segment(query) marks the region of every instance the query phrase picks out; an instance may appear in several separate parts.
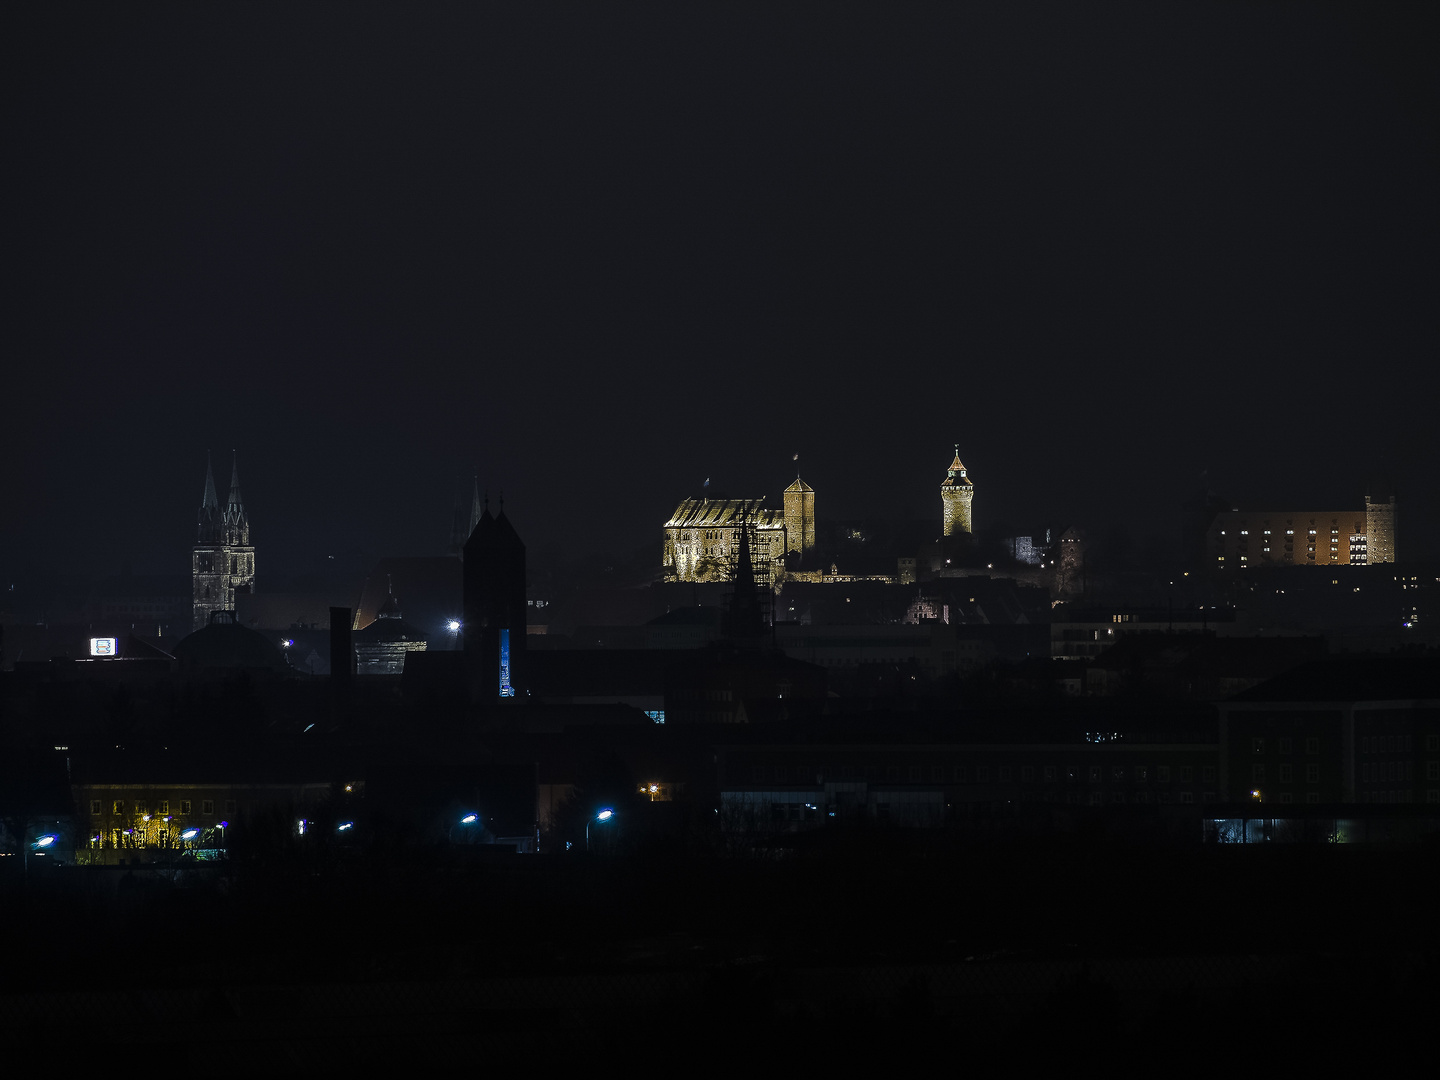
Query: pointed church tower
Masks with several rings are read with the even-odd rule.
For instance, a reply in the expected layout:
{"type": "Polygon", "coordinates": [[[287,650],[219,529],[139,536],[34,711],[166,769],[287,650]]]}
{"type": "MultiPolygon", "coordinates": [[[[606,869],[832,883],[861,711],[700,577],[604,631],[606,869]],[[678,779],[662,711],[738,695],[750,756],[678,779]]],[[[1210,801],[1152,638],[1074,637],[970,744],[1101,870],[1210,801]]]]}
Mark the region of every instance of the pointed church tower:
{"type": "Polygon", "coordinates": [[[503,500],[498,514],[492,517],[486,502],[464,550],[462,585],[464,614],[463,646],[473,686],[478,689],[478,701],[492,702],[502,698],[525,697],[528,686],[525,655],[527,624],[526,595],[526,548],[505,514],[503,500]]]}
{"type": "Polygon", "coordinates": [[[223,516],[220,510],[213,475],[213,469],[209,451],[207,451],[207,469],[201,507],[199,511],[197,540],[202,543],[223,543],[223,516]]]}
{"type": "Polygon", "coordinates": [[[472,477],[472,500],[469,529],[466,536],[473,534],[481,519],[482,515],[488,516],[488,497],[482,511],[482,503],[480,491],[478,484],[478,472],[472,477]]]}
{"type": "Polygon", "coordinates": [[[232,450],[232,476],[225,517],[226,542],[233,547],[249,547],[249,525],[242,498],[238,473],[238,458],[232,450]]]}
{"type": "Polygon", "coordinates": [[[207,626],[214,611],[234,611],[236,593],[253,592],[254,572],[254,549],[250,544],[249,525],[241,494],[238,475],[238,462],[232,465],[232,482],[226,507],[222,512],[217,499],[212,466],[207,452],[207,471],[202,503],[197,516],[197,540],[192,551],[192,631],[207,626]]]}
{"type": "Polygon", "coordinates": [[[763,637],[767,629],[767,604],[757,581],[751,551],[749,524],[742,519],[739,529],[739,544],[729,600],[723,616],[723,628],[726,638],[736,642],[752,642],[763,637]]]}
{"type": "Polygon", "coordinates": [[[460,477],[456,475],[454,498],[452,504],[452,519],[449,543],[447,553],[458,558],[463,556],[463,548],[473,527],[470,517],[462,507],[460,477]]]}
{"type": "Polygon", "coordinates": [[[972,506],[974,486],[967,476],[966,470],[959,457],[957,443],[954,459],[941,486],[943,513],[943,534],[946,538],[972,535],[972,523],[972,506]]]}

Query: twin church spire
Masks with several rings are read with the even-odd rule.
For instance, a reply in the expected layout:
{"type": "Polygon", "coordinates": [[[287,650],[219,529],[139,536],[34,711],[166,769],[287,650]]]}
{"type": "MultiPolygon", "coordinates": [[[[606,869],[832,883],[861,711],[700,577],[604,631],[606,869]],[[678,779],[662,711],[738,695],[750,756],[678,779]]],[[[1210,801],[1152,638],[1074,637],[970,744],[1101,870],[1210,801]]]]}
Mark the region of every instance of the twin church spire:
{"type": "Polygon", "coordinates": [[[250,542],[248,515],[244,506],[238,473],[238,459],[232,455],[232,476],[228,498],[223,510],[219,502],[213,474],[213,465],[207,451],[207,467],[202,502],[197,515],[197,538],[192,554],[193,609],[192,630],[207,626],[214,611],[234,611],[236,594],[254,591],[254,550],[250,542]]]}
{"type": "Polygon", "coordinates": [[[238,474],[238,458],[232,454],[232,477],[227,503],[222,512],[218,500],[211,459],[207,450],[207,468],[202,503],[198,513],[197,542],[202,543],[226,543],[244,546],[249,545],[249,524],[243,501],[238,474]]]}

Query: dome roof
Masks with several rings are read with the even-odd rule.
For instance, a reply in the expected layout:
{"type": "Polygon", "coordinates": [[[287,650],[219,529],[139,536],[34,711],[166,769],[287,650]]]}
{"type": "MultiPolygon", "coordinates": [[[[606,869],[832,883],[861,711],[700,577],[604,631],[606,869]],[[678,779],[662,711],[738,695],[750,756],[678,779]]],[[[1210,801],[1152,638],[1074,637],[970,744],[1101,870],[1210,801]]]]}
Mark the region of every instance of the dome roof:
{"type": "Polygon", "coordinates": [[[236,622],[233,611],[212,612],[210,624],[182,639],[174,646],[174,655],[184,669],[239,670],[266,670],[285,672],[288,667],[280,648],[263,635],[236,622]]]}

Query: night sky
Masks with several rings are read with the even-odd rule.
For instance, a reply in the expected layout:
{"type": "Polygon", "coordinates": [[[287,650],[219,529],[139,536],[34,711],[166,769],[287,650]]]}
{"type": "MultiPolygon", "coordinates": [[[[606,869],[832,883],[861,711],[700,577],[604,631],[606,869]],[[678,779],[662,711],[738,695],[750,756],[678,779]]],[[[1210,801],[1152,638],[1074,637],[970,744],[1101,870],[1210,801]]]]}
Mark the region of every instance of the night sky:
{"type": "Polygon", "coordinates": [[[675,503],[703,484],[776,502],[799,457],[823,518],[880,513],[939,518],[938,487],[956,442],[976,484],[976,523],[1027,531],[1063,521],[1171,535],[1201,476],[1238,506],[1357,508],[1372,477],[1399,488],[1401,559],[1440,553],[1435,417],[1436,75],[1424,6],[1200,5],[555,5],[36,5],[6,12],[7,269],[0,574],[107,571],[102,550],[146,573],[185,573],[209,448],[223,490],[236,447],[260,576],[300,573],[336,551],[398,556],[444,550],[456,480],[474,467],[532,547],[573,551],[589,535],[621,551],[653,544],[675,503]]]}

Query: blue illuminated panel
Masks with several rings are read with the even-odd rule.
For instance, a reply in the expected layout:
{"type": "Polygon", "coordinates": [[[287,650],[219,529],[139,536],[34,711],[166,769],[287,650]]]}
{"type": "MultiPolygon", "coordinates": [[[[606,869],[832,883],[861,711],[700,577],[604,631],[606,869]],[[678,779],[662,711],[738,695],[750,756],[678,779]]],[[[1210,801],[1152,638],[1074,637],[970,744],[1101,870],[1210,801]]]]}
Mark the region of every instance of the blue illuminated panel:
{"type": "Polygon", "coordinates": [[[499,634],[499,697],[513,697],[515,692],[510,680],[510,645],[508,629],[500,629],[499,634]]]}

